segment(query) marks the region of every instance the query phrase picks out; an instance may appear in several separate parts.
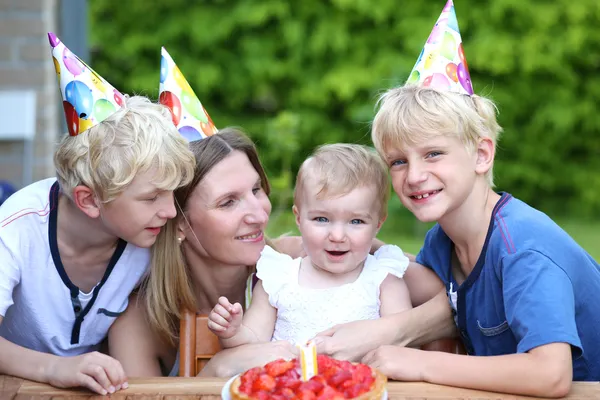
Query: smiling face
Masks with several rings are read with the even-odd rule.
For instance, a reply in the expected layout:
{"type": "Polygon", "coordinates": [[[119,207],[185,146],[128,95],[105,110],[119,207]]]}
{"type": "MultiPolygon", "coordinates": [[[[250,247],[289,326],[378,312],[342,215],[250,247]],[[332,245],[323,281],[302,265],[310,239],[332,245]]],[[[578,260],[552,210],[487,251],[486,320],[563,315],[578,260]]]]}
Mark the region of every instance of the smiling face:
{"type": "Polygon", "coordinates": [[[152,169],[136,176],[128,187],[114,200],[100,207],[100,217],[106,229],[114,235],[137,246],[146,248],[153,245],[162,227],[170,218],[174,218],[176,214],[172,191],[159,190],[151,183],[156,171],[152,169]]]}
{"type": "Polygon", "coordinates": [[[236,150],[232,152],[213,167],[195,187],[187,202],[186,218],[179,223],[185,237],[187,246],[201,257],[217,260],[222,263],[233,265],[252,265],[256,263],[265,244],[264,230],[266,227],[271,209],[271,204],[261,185],[260,177],[244,153],[236,150]]]}
{"type": "Polygon", "coordinates": [[[367,185],[358,187],[344,195],[331,197],[325,196],[319,197],[319,186],[314,182],[305,182],[294,210],[298,227],[301,234],[305,250],[315,268],[334,274],[344,274],[354,271],[362,266],[370,250],[372,241],[383,221],[380,220],[379,203],[376,198],[377,191],[374,185],[367,185]]]}
{"type": "Polygon", "coordinates": [[[404,205],[422,222],[429,222],[438,221],[463,205],[473,190],[477,177],[485,173],[477,163],[478,151],[469,151],[465,145],[457,137],[439,136],[424,143],[412,145],[408,144],[403,145],[402,149],[392,148],[386,150],[385,158],[390,166],[391,179],[394,190],[404,205]]]}

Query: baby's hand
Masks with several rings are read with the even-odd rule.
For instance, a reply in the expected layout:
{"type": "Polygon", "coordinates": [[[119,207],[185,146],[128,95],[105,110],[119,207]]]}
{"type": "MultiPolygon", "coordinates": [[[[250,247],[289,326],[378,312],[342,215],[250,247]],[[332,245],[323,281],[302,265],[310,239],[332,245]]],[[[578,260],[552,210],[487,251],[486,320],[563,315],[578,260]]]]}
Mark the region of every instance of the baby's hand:
{"type": "Polygon", "coordinates": [[[242,323],[243,311],[242,307],[238,302],[232,305],[226,297],[220,297],[217,304],[210,313],[208,319],[208,327],[214,334],[223,339],[228,339],[234,336],[239,330],[242,323]]]}

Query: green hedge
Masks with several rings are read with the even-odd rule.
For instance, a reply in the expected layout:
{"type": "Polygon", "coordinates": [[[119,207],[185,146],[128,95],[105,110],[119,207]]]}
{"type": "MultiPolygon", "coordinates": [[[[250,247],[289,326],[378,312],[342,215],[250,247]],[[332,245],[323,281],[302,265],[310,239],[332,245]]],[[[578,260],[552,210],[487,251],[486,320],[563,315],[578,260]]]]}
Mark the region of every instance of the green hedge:
{"type": "MultiPolygon", "coordinates": [[[[287,203],[296,168],[313,147],[324,142],[347,141],[369,143],[369,122],[374,114],[374,103],[379,91],[405,81],[445,1],[349,0],[320,0],[206,1],[172,0],[163,2],[102,0],[89,2],[93,68],[123,91],[157,97],[161,46],[166,47],[219,127],[234,125],[245,127],[260,147],[261,154],[278,191],[276,201],[287,203]]],[[[499,187],[548,212],[590,217],[600,213],[600,119],[597,108],[600,103],[600,0],[455,0],[455,6],[476,93],[492,96],[500,110],[500,122],[504,127],[495,170],[499,187]]]]}

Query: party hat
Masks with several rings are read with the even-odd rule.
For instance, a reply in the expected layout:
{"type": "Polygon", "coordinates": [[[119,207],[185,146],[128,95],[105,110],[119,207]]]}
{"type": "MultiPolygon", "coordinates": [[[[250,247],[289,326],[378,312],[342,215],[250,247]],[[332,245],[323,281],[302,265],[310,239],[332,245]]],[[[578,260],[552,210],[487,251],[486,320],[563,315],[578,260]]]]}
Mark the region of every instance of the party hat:
{"type": "Polygon", "coordinates": [[[172,113],[173,121],[181,134],[189,141],[199,140],[217,133],[218,131],[208,114],[195,94],[187,81],[164,47],[161,47],[161,60],[159,98],[160,103],[169,107],[172,113]]]}
{"type": "Polygon", "coordinates": [[[74,54],[58,39],[54,33],[49,32],[48,36],[52,51],[53,60],[61,92],[69,134],[75,136],[100,123],[124,104],[124,96],[78,57],[74,54]]]}
{"type": "Polygon", "coordinates": [[[472,95],[473,91],[471,80],[466,59],[464,53],[461,37],[454,7],[452,0],[448,0],[429,37],[406,83],[416,83],[458,93],[472,95]]]}

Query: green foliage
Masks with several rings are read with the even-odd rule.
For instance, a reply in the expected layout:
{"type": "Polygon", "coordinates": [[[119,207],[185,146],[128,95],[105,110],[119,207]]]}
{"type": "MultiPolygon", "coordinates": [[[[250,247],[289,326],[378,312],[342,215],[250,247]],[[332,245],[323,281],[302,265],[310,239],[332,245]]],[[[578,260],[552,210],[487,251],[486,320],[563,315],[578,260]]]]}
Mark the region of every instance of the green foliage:
{"type": "MultiPolygon", "coordinates": [[[[161,45],[166,47],[219,128],[229,125],[243,126],[260,147],[261,154],[283,205],[289,200],[295,172],[306,155],[318,144],[339,141],[369,143],[369,121],[373,118],[376,96],[380,91],[405,81],[445,1],[345,0],[316,0],[206,1],[172,0],[163,2],[102,0],[89,2],[93,67],[123,92],[140,93],[156,98],[158,91],[161,45]]],[[[496,180],[500,190],[507,190],[538,208],[583,216],[599,215],[600,203],[600,118],[596,114],[600,97],[600,35],[600,2],[596,0],[497,0],[493,1],[455,0],[455,6],[476,93],[492,96],[499,106],[501,124],[505,129],[497,155],[496,180]]]]}

